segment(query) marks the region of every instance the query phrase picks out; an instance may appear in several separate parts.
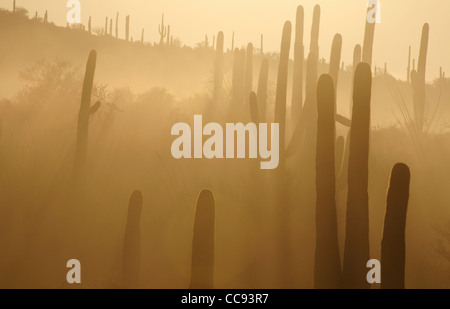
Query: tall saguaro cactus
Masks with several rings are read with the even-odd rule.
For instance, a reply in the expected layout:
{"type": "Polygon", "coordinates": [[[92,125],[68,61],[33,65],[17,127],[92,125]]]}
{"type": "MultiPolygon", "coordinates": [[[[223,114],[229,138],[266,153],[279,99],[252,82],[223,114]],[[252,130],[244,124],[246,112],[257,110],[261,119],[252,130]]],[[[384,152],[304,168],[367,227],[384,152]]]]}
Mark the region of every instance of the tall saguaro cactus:
{"type": "Polygon", "coordinates": [[[352,125],[350,136],[349,161],[348,164],[348,188],[346,222],[346,233],[344,254],[343,275],[343,283],[345,288],[368,288],[369,286],[366,280],[366,264],[369,259],[369,223],[368,178],[369,143],[370,127],[370,109],[372,77],[370,66],[366,63],[361,63],[357,66],[354,79],[352,125]]]}
{"type": "Polygon", "coordinates": [[[220,31],[217,36],[216,51],[215,57],[214,80],[214,101],[219,102],[223,97],[223,90],[224,68],[223,59],[224,39],[224,35],[222,31],[220,31]]]}
{"type": "Polygon", "coordinates": [[[119,28],[118,23],[119,25],[119,12],[117,12],[116,17],[115,32],[115,36],[117,40],[118,38],[118,34],[119,28]]]}
{"type": "Polygon", "coordinates": [[[130,27],[129,29],[130,21],[130,17],[128,14],[126,17],[126,41],[128,42],[130,39],[130,33],[129,31],[130,27]]]}
{"type": "Polygon", "coordinates": [[[90,116],[96,112],[102,103],[98,102],[91,106],[91,97],[92,93],[94,76],[96,67],[96,62],[97,54],[95,50],[91,50],[87,63],[83,86],[80,108],[78,118],[78,124],[75,156],[74,165],[74,179],[77,183],[85,171],[86,166],[87,150],[88,138],[89,122],[90,116]]]}
{"type": "Polygon", "coordinates": [[[322,75],[319,80],[317,88],[317,109],[318,113],[317,122],[316,165],[316,243],[314,277],[314,284],[315,288],[341,288],[341,270],[337,231],[337,221],[335,192],[335,106],[333,78],[329,75],[322,75]]]}
{"type": "Polygon", "coordinates": [[[141,247],[141,233],[140,229],[143,200],[143,196],[141,191],[135,189],[132,193],[129,199],[127,220],[124,237],[123,254],[123,284],[124,288],[138,288],[140,281],[141,247]]]}
{"type": "Polygon", "coordinates": [[[375,28],[375,22],[371,23],[367,20],[367,16],[372,8],[369,7],[365,16],[365,27],[364,40],[362,54],[362,62],[368,63],[370,67],[372,64],[372,59],[373,47],[375,28]]]}
{"type": "Polygon", "coordinates": [[[197,199],[195,213],[192,248],[191,275],[189,289],[214,289],[214,251],[215,243],[214,239],[215,231],[215,198],[211,190],[206,189],[201,191],[197,199]]]}
{"type": "Polygon", "coordinates": [[[299,121],[302,108],[303,100],[303,73],[304,51],[303,39],[304,25],[304,11],[302,6],[298,6],[296,14],[296,27],[295,34],[294,53],[293,76],[292,96],[291,107],[291,117],[295,124],[299,121]]]}
{"type": "Polygon", "coordinates": [[[288,225],[286,221],[286,214],[289,213],[288,203],[287,180],[285,176],[285,165],[286,158],[285,154],[286,122],[286,108],[287,92],[288,70],[290,47],[292,26],[288,20],[284,25],[283,30],[278,71],[275,104],[275,112],[274,121],[279,124],[279,164],[276,173],[276,192],[278,203],[278,216],[276,240],[279,246],[278,251],[280,267],[279,272],[279,278],[281,287],[287,287],[289,275],[288,263],[290,254],[288,225]]]}
{"type": "MultiPolygon", "coordinates": [[[[334,88],[334,97],[336,101],[337,95],[337,91],[336,93],[338,83],[339,69],[341,57],[342,43],[342,38],[341,34],[337,33],[334,37],[333,39],[330,57],[329,72],[329,73],[333,80],[334,88]]],[[[336,103],[335,105],[335,112],[336,110],[336,103]]]]}
{"type": "Polygon", "coordinates": [[[401,163],[397,163],[391,171],[390,184],[387,195],[387,201],[381,250],[381,288],[386,289],[404,289],[405,263],[405,234],[406,220],[409,196],[410,172],[409,167],[405,164],[401,163]]]}
{"type": "Polygon", "coordinates": [[[164,25],[164,14],[162,14],[162,20],[161,25],[158,26],[158,30],[160,35],[160,45],[162,46],[164,43],[164,38],[166,37],[167,33],[167,29],[164,25]]]}
{"type": "Polygon", "coordinates": [[[319,43],[318,45],[319,39],[320,20],[320,16],[321,10],[319,5],[315,5],[313,13],[313,19],[311,31],[310,54],[311,53],[313,53],[318,59],[319,57],[319,43]]]}
{"type": "Polygon", "coordinates": [[[413,70],[411,74],[411,81],[414,92],[413,102],[414,108],[414,119],[417,129],[418,133],[422,132],[424,127],[425,117],[425,105],[426,101],[425,92],[425,82],[426,66],[428,45],[429,35],[429,26],[427,23],[423,25],[419,56],[418,60],[418,64],[417,71],[413,70]]]}

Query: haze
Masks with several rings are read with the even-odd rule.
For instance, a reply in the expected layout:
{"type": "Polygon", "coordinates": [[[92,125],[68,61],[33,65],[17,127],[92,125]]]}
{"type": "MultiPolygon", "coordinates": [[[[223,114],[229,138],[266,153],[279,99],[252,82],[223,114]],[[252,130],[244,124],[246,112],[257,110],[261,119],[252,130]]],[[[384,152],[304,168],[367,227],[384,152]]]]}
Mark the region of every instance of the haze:
{"type": "MultiPolygon", "coordinates": [[[[114,17],[117,11],[124,15],[131,15],[131,35],[138,39],[142,28],[146,29],[146,40],[153,42],[159,39],[157,26],[160,22],[162,12],[166,17],[166,22],[170,24],[174,38],[179,38],[183,44],[192,46],[204,40],[204,36],[208,35],[210,39],[220,30],[224,31],[226,46],[230,44],[232,31],[236,31],[236,44],[244,46],[250,41],[259,47],[260,35],[265,34],[265,51],[279,51],[279,38],[284,21],[288,19],[294,22],[297,5],[303,5],[305,9],[305,39],[309,41],[309,35],[313,6],[318,3],[322,9],[320,35],[321,57],[328,59],[333,36],[337,31],[343,35],[342,60],[347,64],[351,63],[354,44],[362,43],[366,0],[309,0],[303,1],[286,0],[280,1],[262,0],[189,0],[131,0],[127,1],[111,0],[81,0],[82,10],[82,23],[86,24],[90,15],[93,19],[93,27],[103,27],[105,16],[114,17]]],[[[422,24],[426,22],[430,23],[430,38],[427,71],[427,81],[438,78],[440,65],[446,71],[450,71],[450,47],[447,30],[449,28],[448,13],[450,9],[450,2],[446,0],[435,0],[431,3],[417,0],[399,0],[391,1],[381,0],[381,22],[376,28],[374,51],[374,64],[378,67],[383,67],[386,61],[390,73],[401,79],[406,79],[406,73],[408,46],[412,46],[412,57],[417,59],[422,24]]],[[[49,10],[49,19],[58,25],[66,25],[66,0],[18,0],[16,5],[27,8],[31,16],[37,10],[41,16],[45,10],[49,10]]],[[[0,0],[0,7],[11,9],[12,0],[0,0]]]]}

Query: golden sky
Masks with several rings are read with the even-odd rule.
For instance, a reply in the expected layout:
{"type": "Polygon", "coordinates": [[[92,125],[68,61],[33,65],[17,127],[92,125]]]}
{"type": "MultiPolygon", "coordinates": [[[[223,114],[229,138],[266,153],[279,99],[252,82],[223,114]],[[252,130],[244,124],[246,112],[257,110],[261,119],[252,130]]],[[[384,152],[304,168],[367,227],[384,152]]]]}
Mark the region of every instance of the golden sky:
{"type": "MultiPolygon", "coordinates": [[[[305,10],[305,46],[309,46],[309,36],[313,6],[320,3],[322,9],[320,35],[320,56],[328,59],[333,36],[337,31],[343,35],[343,61],[347,64],[351,63],[354,44],[362,43],[367,0],[125,0],[81,0],[82,21],[85,25],[90,15],[93,19],[93,27],[102,27],[106,16],[115,17],[116,11],[120,12],[122,26],[126,15],[131,15],[131,35],[140,39],[141,28],[145,28],[146,41],[158,41],[158,25],[164,11],[166,18],[166,23],[170,24],[174,38],[178,38],[185,44],[193,46],[204,39],[206,33],[212,42],[212,36],[221,30],[225,32],[226,48],[231,47],[231,32],[236,31],[236,45],[243,46],[250,42],[259,47],[261,34],[265,35],[265,51],[279,50],[281,30],[285,20],[295,21],[295,14],[297,5],[303,5],[305,10]]],[[[387,61],[388,71],[402,79],[406,79],[406,73],[408,46],[412,46],[413,57],[417,59],[422,25],[427,21],[430,25],[430,36],[427,73],[427,80],[438,77],[440,65],[450,76],[450,38],[448,34],[450,27],[450,0],[381,0],[381,23],[376,26],[374,53],[374,64],[382,68],[387,61]]],[[[27,8],[32,16],[36,10],[42,17],[46,9],[49,11],[49,19],[59,25],[66,25],[66,0],[17,0],[17,5],[27,8]]],[[[10,9],[14,0],[0,0],[0,7],[10,9]]],[[[122,36],[125,30],[120,28],[122,36]]]]}

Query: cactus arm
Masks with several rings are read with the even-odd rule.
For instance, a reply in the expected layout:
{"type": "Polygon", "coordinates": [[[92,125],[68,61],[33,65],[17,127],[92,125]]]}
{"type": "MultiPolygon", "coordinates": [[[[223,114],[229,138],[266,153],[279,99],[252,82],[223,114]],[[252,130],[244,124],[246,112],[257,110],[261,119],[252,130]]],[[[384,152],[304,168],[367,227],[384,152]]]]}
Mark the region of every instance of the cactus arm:
{"type": "Polygon", "coordinates": [[[100,100],[99,102],[98,100],[96,103],[89,108],[89,114],[91,115],[95,113],[100,108],[101,104],[100,100]]]}
{"type": "Polygon", "coordinates": [[[347,127],[351,127],[351,120],[347,118],[346,117],[339,114],[336,114],[335,117],[337,122],[347,127]]]}

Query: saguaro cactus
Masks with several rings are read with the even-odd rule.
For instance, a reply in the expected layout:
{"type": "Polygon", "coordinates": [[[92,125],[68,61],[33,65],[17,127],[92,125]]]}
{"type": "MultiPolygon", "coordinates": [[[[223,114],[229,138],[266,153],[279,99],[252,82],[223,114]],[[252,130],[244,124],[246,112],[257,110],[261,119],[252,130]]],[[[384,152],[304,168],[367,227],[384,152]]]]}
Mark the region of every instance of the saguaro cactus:
{"type": "Polygon", "coordinates": [[[108,35],[108,17],[106,17],[105,23],[104,34],[107,35],[108,35]]]}
{"type": "Polygon", "coordinates": [[[235,33],[233,30],[232,37],[232,45],[231,50],[234,51],[235,49],[234,47],[235,43],[234,45],[235,41],[235,33]]]}
{"type": "MultiPolygon", "coordinates": [[[[334,97],[336,101],[337,95],[337,89],[339,72],[339,68],[341,56],[342,44],[342,37],[339,33],[335,34],[335,35],[333,39],[330,57],[329,72],[329,73],[333,80],[334,88],[334,97]]],[[[336,104],[334,104],[335,106],[335,112],[336,110],[336,104]]]]}
{"type": "Polygon", "coordinates": [[[118,23],[119,25],[119,12],[117,12],[116,17],[115,32],[116,39],[118,39],[118,34],[119,28],[118,23]]]}
{"type": "Polygon", "coordinates": [[[88,31],[90,35],[92,32],[92,30],[91,23],[92,19],[90,15],[88,22],[88,31]]]}
{"type": "Polygon", "coordinates": [[[144,27],[141,32],[141,42],[143,45],[144,41],[144,30],[145,32],[144,27]]]}
{"type": "Polygon", "coordinates": [[[406,164],[398,163],[392,169],[390,180],[390,184],[387,195],[387,201],[381,250],[381,288],[386,289],[404,289],[405,262],[405,235],[406,219],[409,196],[410,172],[409,168],[406,164]]]}
{"type": "Polygon", "coordinates": [[[303,73],[304,51],[303,39],[304,23],[304,11],[302,6],[298,6],[296,14],[296,27],[295,34],[294,53],[293,76],[292,96],[291,107],[291,118],[294,123],[296,123],[299,121],[302,108],[303,100],[303,73]]]}
{"type": "Polygon", "coordinates": [[[247,49],[245,67],[245,92],[244,94],[246,103],[248,103],[248,100],[250,93],[253,89],[253,44],[248,42],[247,49]]]}
{"type": "Polygon", "coordinates": [[[344,288],[369,288],[366,278],[367,269],[366,264],[369,259],[369,220],[368,197],[368,170],[369,148],[370,122],[370,108],[372,76],[370,66],[366,63],[360,63],[356,69],[354,80],[352,129],[350,135],[350,140],[348,174],[348,188],[346,222],[346,234],[344,255],[343,276],[344,288]]]}
{"type": "Polygon", "coordinates": [[[191,276],[189,288],[192,289],[214,289],[214,254],[215,216],[215,198],[211,190],[206,189],[201,191],[197,198],[194,223],[192,249],[191,276]]]}
{"type": "Polygon", "coordinates": [[[13,0],[13,11],[15,14],[16,10],[16,0],[13,0]]]}
{"type": "Polygon", "coordinates": [[[320,19],[320,15],[321,11],[319,5],[315,5],[313,13],[313,21],[311,31],[310,54],[311,53],[313,53],[318,59],[319,57],[319,47],[318,43],[319,39],[320,19]]]}
{"type": "Polygon", "coordinates": [[[143,199],[142,191],[136,190],[132,192],[132,193],[129,199],[128,212],[124,236],[123,255],[123,284],[124,288],[138,288],[140,283],[141,246],[141,234],[140,230],[143,199]]]}
{"type": "Polygon", "coordinates": [[[46,10],[44,17],[44,23],[48,23],[48,11],[46,10]]]}
{"type": "Polygon", "coordinates": [[[160,45],[162,46],[164,43],[164,38],[165,38],[167,34],[167,30],[165,26],[164,25],[164,14],[162,14],[162,20],[161,25],[158,26],[158,30],[160,35],[160,45]]]}
{"type": "Polygon", "coordinates": [[[333,78],[329,75],[322,75],[319,80],[317,88],[317,108],[318,112],[317,123],[316,166],[316,248],[315,255],[314,284],[315,288],[341,288],[341,271],[337,232],[337,220],[335,194],[335,159],[334,155],[335,151],[335,104],[333,78]]]}
{"type": "Polygon", "coordinates": [[[411,74],[411,81],[414,92],[413,102],[414,108],[414,119],[418,133],[422,132],[424,127],[425,115],[425,82],[426,66],[428,45],[429,33],[429,26],[427,23],[423,25],[421,41],[419,57],[418,62],[417,73],[414,69],[411,74]]]}
{"type": "Polygon", "coordinates": [[[215,59],[214,78],[214,101],[219,102],[223,97],[223,83],[224,75],[223,57],[224,39],[224,35],[222,31],[220,31],[217,36],[216,51],[215,59]]]}
{"type": "Polygon", "coordinates": [[[261,63],[260,71],[259,76],[257,94],[257,99],[259,114],[259,118],[261,122],[265,122],[266,117],[267,95],[268,76],[269,68],[269,63],[267,58],[264,58],[261,63]]]}
{"type": "Polygon", "coordinates": [[[128,42],[130,38],[129,35],[130,37],[129,29],[130,21],[130,17],[128,14],[126,17],[126,41],[128,42]]]}
{"type": "Polygon", "coordinates": [[[373,47],[375,28],[375,21],[374,23],[370,23],[367,19],[367,14],[370,12],[371,8],[369,7],[365,16],[365,28],[364,41],[362,53],[362,61],[366,63],[370,66],[372,65],[372,59],[373,47]]]}
{"type": "Polygon", "coordinates": [[[95,50],[91,50],[86,67],[82,93],[81,102],[78,118],[78,123],[76,147],[74,166],[74,179],[77,183],[83,173],[84,175],[86,162],[88,137],[89,123],[90,116],[96,112],[102,103],[98,102],[91,106],[91,97],[92,93],[94,76],[96,67],[96,62],[97,54],[95,50]]]}

